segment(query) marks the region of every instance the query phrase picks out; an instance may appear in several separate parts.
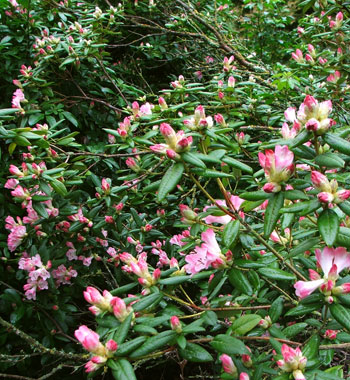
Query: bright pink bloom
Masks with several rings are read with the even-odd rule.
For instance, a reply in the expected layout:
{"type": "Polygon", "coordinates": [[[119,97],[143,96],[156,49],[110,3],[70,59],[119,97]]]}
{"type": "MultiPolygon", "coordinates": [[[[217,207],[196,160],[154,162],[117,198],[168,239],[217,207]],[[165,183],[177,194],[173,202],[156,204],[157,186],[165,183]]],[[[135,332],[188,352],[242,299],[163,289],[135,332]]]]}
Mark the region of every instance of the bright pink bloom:
{"type": "Polygon", "coordinates": [[[122,322],[127,318],[130,313],[133,313],[133,309],[129,306],[126,306],[125,302],[120,298],[118,297],[113,297],[113,298],[110,303],[111,304],[113,308],[113,312],[116,318],[121,322],[122,322]]]}
{"type": "Polygon", "coordinates": [[[300,63],[304,62],[303,54],[300,49],[296,49],[296,51],[292,53],[292,60],[293,58],[296,62],[300,63]]]}
{"type": "Polygon", "coordinates": [[[178,317],[177,316],[173,316],[170,318],[170,322],[172,330],[177,331],[175,332],[180,333],[182,332],[182,328],[181,323],[178,317]]]}
{"type": "Polygon", "coordinates": [[[74,335],[87,351],[100,355],[105,353],[104,346],[100,343],[98,334],[84,325],[83,325],[79,327],[79,329],[75,331],[74,335]]]}
{"type": "Polygon", "coordinates": [[[241,372],[239,378],[239,380],[248,380],[250,379],[249,375],[245,372],[241,372]]]}
{"type": "Polygon", "coordinates": [[[224,57],[223,65],[223,69],[225,72],[229,72],[230,71],[234,68],[231,64],[232,64],[234,60],[234,56],[232,55],[233,56],[228,57],[230,58],[224,57]]]}
{"type": "Polygon", "coordinates": [[[336,337],[339,331],[337,330],[333,330],[327,329],[329,330],[326,330],[324,337],[328,339],[332,340],[336,339],[336,337]]]}
{"type": "Polygon", "coordinates": [[[298,347],[294,349],[285,344],[283,344],[281,350],[283,358],[283,360],[281,360],[277,361],[277,364],[283,371],[288,372],[293,372],[297,370],[302,370],[306,367],[307,358],[303,356],[301,351],[298,347]]]}

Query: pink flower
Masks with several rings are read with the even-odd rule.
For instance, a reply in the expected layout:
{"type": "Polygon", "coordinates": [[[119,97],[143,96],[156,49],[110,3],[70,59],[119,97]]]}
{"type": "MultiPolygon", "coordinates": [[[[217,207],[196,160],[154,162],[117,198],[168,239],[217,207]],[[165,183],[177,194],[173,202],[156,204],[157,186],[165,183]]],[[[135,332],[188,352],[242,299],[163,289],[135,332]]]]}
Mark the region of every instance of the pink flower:
{"type": "Polygon", "coordinates": [[[25,97],[23,92],[21,89],[17,89],[14,93],[13,95],[12,102],[12,106],[13,108],[17,108],[22,109],[21,102],[25,101],[25,97]]]}
{"type": "Polygon", "coordinates": [[[339,290],[339,287],[335,288],[335,283],[338,278],[341,271],[346,268],[350,268],[350,254],[344,247],[333,248],[325,247],[322,252],[319,249],[315,250],[317,262],[318,266],[322,269],[324,276],[321,280],[314,271],[310,271],[310,277],[313,281],[299,281],[293,286],[296,290],[296,295],[301,298],[304,298],[308,296],[318,288],[320,288],[320,291],[326,295],[327,297],[334,293],[338,294],[339,290]]]}
{"type": "Polygon", "coordinates": [[[321,191],[317,196],[320,201],[324,203],[333,203],[337,204],[342,202],[350,197],[350,190],[338,190],[338,184],[335,179],[328,181],[327,177],[321,173],[316,171],[312,171],[311,175],[311,179],[313,184],[315,188],[321,191]]]}
{"type": "Polygon", "coordinates": [[[296,62],[300,63],[304,62],[303,54],[300,49],[296,49],[296,51],[292,53],[292,60],[293,58],[296,62]]]}
{"type": "Polygon", "coordinates": [[[103,178],[102,180],[101,187],[102,191],[107,194],[110,192],[110,183],[107,179],[103,178]]]}
{"type": "Polygon", "coordinates": [[[87,351],[91,352],[97,355],[104,356],[105,354],[105,347],[100,343],[99,339],[99,335],[95,332],[87,327],[86,325],[81,325],[79,329],[75,331],[74,335],[87,351]]]}
{"type": "Polygon", "coordinates": [[[234,77],[232,76],[230,76],[228,80],[228,88],[233,88],[235,87],[235,83],[236,81],[234,77]]]}
{"type": "Polygon", "coordinates": [[[222,365],[224,372],[225,372],[233,376],[236,376],[237,374],[237,369],[233,362],[232,358],[226,354],[222,354],[219,358],[222,364],[222,365]]]}
{"type": "Polygon", "coordinates": [[[294,349],[285,344],[283,344],[281,349],[283,360],[277,361],[277,365],[285,372],[293,372],[293,376],[298,369],[298,379],[303,379],[300,376],[300,372],[303,377],[301,370],[305,369],[307,358],[303,356],[301,351],[298,347],[294,349]]]}
{"type": "Polygon", "coordinates": [[[234,60],[234,56],[232,55],[233,56],[228,57],[230,58],[224,57],[223,66],[223,70],[226,72],[228,72],[232,70],[233,68],[234,67],[230,64],[232,64],[234,60]]]}
{"type": "Polygon", "coordinates": [[[332,330],[328,329],[328,331],[327,329],[324,335],[325,338],[328,339],[332,340],[336,339],[336,337],[339,331],[337,330],[332,330]]]}
{"type": "Polygon", "coordinates": [[[94,313],[92,314],[98,315],[102,313],[103,311],[107,311],[111,312],[112,310],[111,302],[113,298],[113,296],[106,290],[103,291],[103,296],[96,288],[92,287],[87,287],[86,291],[83,292],[85,300],[89,303],[93,305],[94,306],[88,309],[94,313]]]}
{"type": "Polygon", "coordinates": [[[294,154],[289,149],[287,145],[283,146],[277,145],[275,148],[275,153],[271,150],[266,150],[264,154],[260,152],[258,156],[260,165],[264,168],[266,178],[267,178],[269,183],[272,183],[274,189],[277,185],[277,189],[280,182],[287,181],[293,172],[294,170],[294,163],[293,165],[294,154]]]}
{"type": "Polygon", "coordinates": [[[24,238],[27,234],[26,233],[26,227],[22,225],[16,225],[11,231],[7,238],[8,247],[11,252],[15,251],[17,247],[21,244],[24,238]]]}
{"type": "Polygon", "coordinates": [[[171,329],[178,333],[178,334],[182,332],[182,328],[181,323],[178,317],[176,316],[172,316],[170,319],[171,329]]]}
{"type": "Polygon", "coordinates": [[[128,306],[127,307],[125,303],[121,298],[117,297],[113,297],[110,303],[113,309],[113,312],[116,318],[121,322],[122,322],[128,317],[130,313],[134,313],[132,307],[128,306]]]}
{"type": "Polygon", "coordinates": [[[250,379],[249,375],[245,372],[241,372],[239,378],[239,380],[248,380],[250,379]]]}
{"type": "Polygon", "coordinates": [[[19,181],[18,180],[14,178],[9,178],[11,179],[8,179],[4,186],[5,188],[10,189],[15,189],[15,188],[19,183],[19,181]]]}
{"type": "Polygon", "coordinates": [[[330,74],[327,78],[327,81],[333,83],[337,83],[341,76],[340,72],[339,71],[335,71],[334,74],[330,74]]]}

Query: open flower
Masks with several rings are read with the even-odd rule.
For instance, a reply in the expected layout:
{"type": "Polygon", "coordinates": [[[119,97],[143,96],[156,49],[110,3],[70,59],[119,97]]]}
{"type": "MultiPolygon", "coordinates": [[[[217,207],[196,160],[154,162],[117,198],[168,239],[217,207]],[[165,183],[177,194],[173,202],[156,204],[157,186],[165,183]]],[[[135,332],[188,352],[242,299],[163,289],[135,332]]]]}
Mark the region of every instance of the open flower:
{"type": "Polygon", "coordinates": [[[264,154],[260,152],[258,156],[260,165],[263,167],[268,183],[264,185],[263,189],[265,192],[272,193],[279,192],[281,189],[280,183],[289,179],[294,170],[294,163],[293,165],[294,154],[289,149],[287,145],[283,146],[277,145],[275,148],[275,152],[271,150],[266,150],[264,154]]]}
{"type": "Polygon", "coordinates": [[[312,281],[299,281],[293,286],[296,290],[296,295],[301,298],[305,298],[319,288],[321,292],[325,295],[327,302],[332,302],[333,298],[330,296],[350,292],[350,282],[337,287],[335,285],[341,271],[346,268],[350,268],[350,254],[344,247],[333,248],[325,247],[322,252],[319,249],[315,250],[317,264],[322,270],[324,274],[323,279],[318,273],[311,269],[309,269],[309,274],[312,281]]]}

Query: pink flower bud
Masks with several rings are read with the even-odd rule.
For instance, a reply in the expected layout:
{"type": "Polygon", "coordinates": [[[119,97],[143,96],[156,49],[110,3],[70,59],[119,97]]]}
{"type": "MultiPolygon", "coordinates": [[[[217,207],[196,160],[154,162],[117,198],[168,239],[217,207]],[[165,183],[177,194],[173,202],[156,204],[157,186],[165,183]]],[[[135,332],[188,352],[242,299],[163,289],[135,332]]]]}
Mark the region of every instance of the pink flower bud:
{"type": "Polygon", "coordinates": [[[235,78],[232,76],[230,76],[228,80],[228,88],[234,88],[235,84],[235,78]]]}
{"type": "Polygon", "coordinates": [[[239,378],[239,380],[248,380],[250,379],[248,374],[244,372],[241,372],[239,378]]]}
{"type": "Polygon", "coordinates": [[[337,333],[340,331],[336,330],[332,330],[328,329],[329,330],[326,330],[324,337],[327,339],[333,340],[336,339],[337,333]]]}
{"type": "Polygon", "coordinates": [[[159,97],[158,100],[158,102],[162,110],[164,110],[168,108],[167,104],[164,98],[163,97],[159,97]]]}
{"type": "Polygon", "coordinates": [[[320,202],[326,203],[330,203],[332,202],[334,198],[333,194],[332,194],[328,192],[322,192],[317,195],[317,196],[320,202]]]}
{"type": "Polygon", "coordinates": [[[101,188],[106,194],[109,193],[110,189],[110,185],[108,181],[104,178],[102,180],[101,188]]]}
{"type": "Polygon", "coordinates": [[[217,115],[214,115],[214,120],[215,120],[217,124],[221,125],[225,125],[225,121],[223,115],[219,114],[215,114],[217,115]]]}
{"type": "Polygon", "coordinates": [[[112,339],[111,338],[108,342],[107,340],[106,346],[107,350],[111,352],[115,352],[117,350],[118,346],[116,342],[112,339]]]}
{"type": "Polygon", "coordinates": [[[281,191],[281,186],[279,184],[275,183],[267,183],[263,186],[263,190],[267,193],[276,193],[280,191],[281,191]]]}
{"type": "Polygon", "coordinates": [[[115,223],[114,222],[114,220],[113,216],[110,216],[106,215],[105,218],[105,222],[111,224],[115,223]]]}
{"type": "Polygon", "coordinates": [[[222,364],[224,372],[225,372],[231,375],[236,376],[237,374],[237,369],[233,362],[232,358],[226,354],[222,354],[219,358],[222,364]]]}
{"type": "Polygon", "coordinates": [[[99,341],[99,335],[95,332],[90,329],[87,326],[83,325],[79,327],[79,329],[75,331],[75,336],[87,351],[95,353],[99,352],[101,349],[102,344],[99,341]]]}
{"type": "Polygon", "coordinates": [[[176,331],[178,334],[182,332],[182,328],[181,323],[178,317],[177,316],[173,316],[170,318],[170,322],[172,330],[176,331]]]}

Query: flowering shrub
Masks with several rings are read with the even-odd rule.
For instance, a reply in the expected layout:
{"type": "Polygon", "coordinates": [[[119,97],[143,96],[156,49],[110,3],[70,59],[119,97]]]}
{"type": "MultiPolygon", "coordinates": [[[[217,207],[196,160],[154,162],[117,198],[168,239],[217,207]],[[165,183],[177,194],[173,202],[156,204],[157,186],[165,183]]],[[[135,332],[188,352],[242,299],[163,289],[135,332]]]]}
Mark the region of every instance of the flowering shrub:
{"type": "Polygon", "coordinates": [[[219,2],[199,2],[191,6],[179,0],[164,4],[152,1],[128,2],[118,5],[65,2],[50,4],[6,2],[1,13],[7,35],[1,42],[5,59],[12,64],[4,78],[14,84],[0,112],[3,167],[2,214],[3,218],[0,317],[2,343],[0,367],[9,377],[27,375],[65,378],[102,376],[119,380],[136,379],[163,372],[166,364],[184,379],[190,373],[203,378],[241,379],[343,379],[349,369],[339,357],[337,349],[348,347],[350,324],[350,186],[346,167],[350,154],[349,130],[346,110],[350,107],[346,34],[349,30],[347,19],[336,2],[302,1],[297,8],[304,14],[278,57],[275,52],[246,52],[265,43],[270,48],[276,44],[269,35],[266,20],[277,23],[274,34],[292,23],[295,16],[279,20],[290,5],[285,2],[244,2],[243,9],[219,2]],[[142,72],[151,62],[159,64],[165,59],[181,63],[181,71],[157,79],[149,72],[150,87],[142,72]],[[249,11],[243,24],[249,34],[263,12],[267,13],[258,42],[246,42],[231,26],[238,27],[241,9],[249,11]],[[25,55],[17,45],[21,43],[21,30],[28,42],[25,55]],[[125,56],[112,50],[126,45],[125,56]],[[163,47],[176,41],[177,49],[163,47]],[[136,69],[130,72],[131,56],[136,69]],[[278,16],[276,7],[284,6],[278,16]]]}

